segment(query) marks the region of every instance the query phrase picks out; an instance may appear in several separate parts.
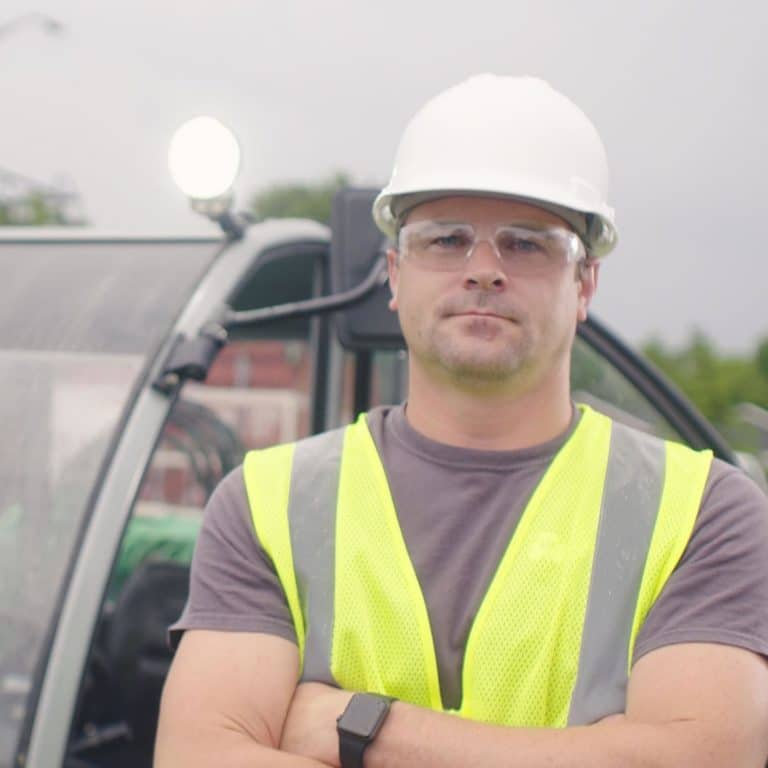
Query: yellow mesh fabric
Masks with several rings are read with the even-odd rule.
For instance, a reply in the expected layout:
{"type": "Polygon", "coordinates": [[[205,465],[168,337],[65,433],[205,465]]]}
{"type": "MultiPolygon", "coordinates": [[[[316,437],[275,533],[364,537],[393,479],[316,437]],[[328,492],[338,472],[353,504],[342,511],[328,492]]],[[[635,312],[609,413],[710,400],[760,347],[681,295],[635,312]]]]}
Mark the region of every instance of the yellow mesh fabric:
{"type": "Polygon", "coordinates": [[[712,454],[710,450],[698,452],[680,444],[668,442],[666,446],[666,457],[665,474],[661,503],[644,570],[631,634],[628,659],[630,668],[637,634],[647,615],[683,554],[691,535],[697,516],[712,460],[712,454]]]}
{"type": "Polygon", "coordinates": [[[434,646],[425,603],[401,533],[385,474],[363,415],[355,425],[347,429],[342,457],[336,530],[335,611],[331,666],[333,676],[345,689],[386,694],[422,706],[442,710],[434,646]]]}
{"type": "Polygon", "coordinates": [[[300,605],[292,555],[288,517],[288,505],[294,444],[271,447],[264,450],[247,452],[243,465],[245,484],[254,526],[261,546],[273,562],[279,579],[284,590],[296,631],[300,657],[303,663],[305,638],[304,623],[300,605]]]}
{"type": "Polygon", "coordinates": [[[476,720],[518,726],[565,726],[575,682],[610,441],[610,420],[586,408],[576,431],[556,457],[533,494],[476,617],[468,639],[463,672],[463,701],[459,714],[476,720]]]}
{"type": "MultiPolygon", "coordinates": [[[[608,419],[583,406],[583,416],[575,432],[556,457],[531,498],[477,614],[468,639],[463,668],[463,702],[456,714],[481,721],[517,726],[565,726],[575,683],[612,428],[608,419]]],[[[363,416],[345,432],[336,516],[334,622],[330,666],[333,676],[343,688],[384,693],[437,711],[442,709],[435,651],[425,603],[401,533],[384,470],[363,416]]],[[[643,575],[630,643],[630,658],[638,630],[682,554],[692,531],[711,462],[711,452],[697,453],[677,444],[667,444],[666,470],[661,505],[643,575]]],[[[295,624],[303,660],[305,630],[296,584],[287,515],[293,446],[280,446],[246,455],[244,469],[247,492],[258,539],[274,563],[295,624]]]]}

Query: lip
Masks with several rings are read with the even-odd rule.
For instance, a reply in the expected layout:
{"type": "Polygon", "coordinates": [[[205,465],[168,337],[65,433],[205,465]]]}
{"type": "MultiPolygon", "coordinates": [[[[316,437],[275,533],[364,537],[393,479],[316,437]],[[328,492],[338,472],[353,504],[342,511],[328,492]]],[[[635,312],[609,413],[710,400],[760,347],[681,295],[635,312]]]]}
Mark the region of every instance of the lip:
{"type": "Polygon", "coordinates": [[[493,318],[510,321],[509,317],[495,313],[475,310],[471,310],[463,312],[456,313],[452,316],[463,317],[493,318]]]}

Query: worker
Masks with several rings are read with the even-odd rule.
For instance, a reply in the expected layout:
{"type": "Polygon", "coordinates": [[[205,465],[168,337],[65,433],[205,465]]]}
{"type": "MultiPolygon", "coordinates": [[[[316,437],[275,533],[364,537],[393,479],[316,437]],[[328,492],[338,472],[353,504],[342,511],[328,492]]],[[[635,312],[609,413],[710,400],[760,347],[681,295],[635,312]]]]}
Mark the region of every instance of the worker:
{"type": "Polygon", "coordinates": [[[246,455],[243,467],[226,477],[210,501],[194,557],[188,606],[171,632],[178,646],[163,696],[156,752],[156,768],[211,766],[339,766],[343,768],[493,766],[622,768],[675,766],[763,768],[768,754],[768,498],[736,468],[680,445],[649,436],[572,401],[569,385],[571,347],[597,288],[600,263],[618,241],[614,213],[607,200],[608,164],[598,132],[580,109],[540,79],[478,75],[429,100],[405,128],[391,179],[374,203],[374,219],[393,244],[388,254],[391,309],[397,312],[410,355],[406,404],[374,409],[346,428],[246,455]]]}

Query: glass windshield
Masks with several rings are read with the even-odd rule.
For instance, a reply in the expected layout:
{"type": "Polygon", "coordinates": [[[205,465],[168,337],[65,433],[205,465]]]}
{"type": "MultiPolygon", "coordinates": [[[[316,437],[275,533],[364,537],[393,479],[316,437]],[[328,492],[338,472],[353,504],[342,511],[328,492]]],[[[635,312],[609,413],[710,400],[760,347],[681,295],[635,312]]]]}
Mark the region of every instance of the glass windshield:
{"type": "Polygon", "coordinates": [[[571,387],[573,400],[578,403],[584,403],[603,413],[638,429],[664,438],[685,442],[660,412],[657,406],[642,392],[610,361],[578,336],[573,347],[571,373],[571,387]]]}
{"type": "Polygon", "coordinates": [[[118,424],[148,357],[160,342],[216,250],[214,243],[144,242],[0,243],[0,507],[0,768],[11,766],[34,675],[88,503],[118,424]]]}

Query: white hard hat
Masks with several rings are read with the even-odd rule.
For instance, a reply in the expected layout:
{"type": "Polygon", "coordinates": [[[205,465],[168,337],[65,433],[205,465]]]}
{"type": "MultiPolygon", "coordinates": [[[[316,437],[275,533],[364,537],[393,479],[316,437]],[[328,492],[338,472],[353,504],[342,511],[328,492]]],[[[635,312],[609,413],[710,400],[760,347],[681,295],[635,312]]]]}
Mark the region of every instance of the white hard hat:
{"type": "Polygon", "coordinates": [[[585,114],[573,103],[542,80],[529,77],[506,77],[484,74],[469,79],[435,96],[410,120],[401,139],[391,180],[374,201],[373,216],[379,229],[394,240],[402,213],[422,202],[451,194],[468,194],[509,196],[536,204],[559,215],[573,226],[592,257],[602,257],[614,247],[617,239],[613,209],[607,204],[608,170],[606,153],[597,131],[585,114]]]}

